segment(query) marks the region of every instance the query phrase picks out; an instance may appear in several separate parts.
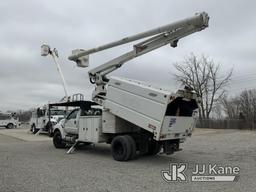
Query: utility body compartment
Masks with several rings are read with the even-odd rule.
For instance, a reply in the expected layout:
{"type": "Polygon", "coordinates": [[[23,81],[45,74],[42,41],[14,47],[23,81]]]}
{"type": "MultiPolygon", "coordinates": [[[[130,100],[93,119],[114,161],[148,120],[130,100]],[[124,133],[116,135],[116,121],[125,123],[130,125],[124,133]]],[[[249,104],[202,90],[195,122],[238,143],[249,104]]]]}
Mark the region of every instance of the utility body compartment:
{"type": "Polygon", "coordinates": [[[80,116],[79,120],[78,137],[78,141],[85,142],[90,142],[97,143],[102,142],[104,141],[104,137],[103,139],[102,135],[101,116],[80,116]]]}

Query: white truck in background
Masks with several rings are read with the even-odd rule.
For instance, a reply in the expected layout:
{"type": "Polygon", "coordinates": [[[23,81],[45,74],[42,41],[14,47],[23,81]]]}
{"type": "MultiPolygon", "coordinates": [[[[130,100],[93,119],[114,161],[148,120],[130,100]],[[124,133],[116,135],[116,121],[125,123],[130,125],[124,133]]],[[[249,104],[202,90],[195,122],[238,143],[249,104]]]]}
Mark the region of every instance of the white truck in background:
{"type": "Polygon", "coordinates": [[[53,131],[52,130],[54,125],[56,125],[60,120],[64,118],[66,113],[65,110],[56,108],[49,108],[49,104],[37,108],[32,112],[32,116],[30,122],[30,131],[34,134],[38,134],[42,132],[48,133],[49,136],[54,136],[52,135],[53,131]]]}
{"type": "Polygon", "coordinates": [[[15,116],[15,114],[11,113],[0,113],[0,127],[4,127],[8,129],[17,128],[15,127],[19,126],[19,121],[15,116]]]}
{"type": "MultiPolygon", "coordinates": [[[[174,94],[169,91],[153,87],[149,84],[118,77],[107,77],[107,74],[119,68],[126,62],[132,59],[168,44],[172,47],[176,47],[179,40],[184,37],[208,27],[209,16],[203,12],[192,17],[129,37],[95,48],[87,50],[78,49],[73,51],[69,59],[75,61],[79,67],[87,67],[89,64],[89,54],[97,52],[137,40],[147,37],[151,37],[133,46],[133,50],[114,59],[89,71],[90,82],[96,85],[92,97],[92,101],[80,101],[80,103],[71,103],[56,104],[56,106],[76,106],[79,108],[72,111],[67,117],[54,127],[53,145],[57,148],[65,148],[69,143],[73,144],[67,153],[71,153],[80,142],[85,144],[105,142],[111,144],[111,150],[113,158],[118,161],[126,161],[132,159],[138,154],[144,155],[145,154],[152,155],[156,154],[163,148],[163,153],[170,154],[180,150],[180,143],[184,142],[185,138],[191,135],[196,121],[195,112],[198,108],[197,101],[197,96],[194,91],[187,87],[178,91],[174,94]]],[[[47,52],[47,49],[42,49],[41,52],[47,52]]],[[[42,53],[43,56],[48,53],[42,53]]]]}
{"type": "MultiPolygon", "coordinates": [[[[70,110],[66,107],[53,107],[50,103],[45,105],[44,105],[33,110],[32,112],[32,116],[30,120],[30,131],[34,134],[47,133],[51,138],[53,135],[53,126],[57,124],[60,120],[64,119],[69,111],[70,110]]],[[[76,93],[78,94],[73,94],[72,97],[67,96],[67,94],[58,102],[64,102],[84,100],[84,95],[80,93],[76,93]]],[[[66,89],[64,85],[65,91],[66,89]]]]}

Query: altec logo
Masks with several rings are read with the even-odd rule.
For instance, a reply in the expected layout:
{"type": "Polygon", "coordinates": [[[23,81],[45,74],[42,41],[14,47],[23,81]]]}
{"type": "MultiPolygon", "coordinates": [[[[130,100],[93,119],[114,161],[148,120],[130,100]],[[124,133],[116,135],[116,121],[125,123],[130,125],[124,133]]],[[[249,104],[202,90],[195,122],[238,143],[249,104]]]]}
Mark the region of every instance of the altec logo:
{"type": "Polygon", "coordinates": [[[169,127],[172,127],[176,122],[176,118],[170,118],[169,127]]]}
{"type": "MultiPolygon", "coordinates": [[[[200,164],[202,165],[196,164],[194,168],[191,173],[191,178],[190,180],[194,182],[202,182],[223,181],[227,182],[230,181],[237,181],[239,176],[240,168],[236,166],[235,167],[229,166],[220,166],[216,164],[200,164]]],[[[169,170],[163,170],[161,175],[163,179],[167,182],[174,182],[172,181],[184,182],[188,181],[187,177],[186,172],[188,165],[187,163],[182,163],[178,164],[174,163],[175,164],[170,163],[169,170]]]]}

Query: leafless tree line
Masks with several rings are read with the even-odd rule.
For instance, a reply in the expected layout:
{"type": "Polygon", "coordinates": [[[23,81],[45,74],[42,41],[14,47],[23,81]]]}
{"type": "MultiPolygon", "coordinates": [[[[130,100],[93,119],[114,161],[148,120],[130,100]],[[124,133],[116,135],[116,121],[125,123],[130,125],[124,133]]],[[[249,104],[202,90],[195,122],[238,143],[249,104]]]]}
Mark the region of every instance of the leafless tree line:
{"type": "Polygon", "coordinates": [[[229,98],[227,96],[223,98],[222,103],[221,101],[224,110],[226,114],[228,119],[238,119],[245,120],[251,122],[256,122],[256,91],[255,89],[253,90],[245,90],[239,95],[235,97],[229,98]]]}
{"type": "Polygon", "coordinates": [[[192,53],[182,61],[174,64],[176,71],[175,69],[174,75],[177,81],[185,86],[191,87],[197,94],[199,99],[199,119],[201,120],[198,125],[202,127],[207,126],[213,128],[240,128],[238,129],[247,128],[256,128],[256,90],[245,90],[241,92],[238,96],[233,97],[229,97],[226,91],[230,82],[232,75],[233,68],[227,72],[222,71],[221,66],[208,57],[204,56],[205,55],[197,56],[192,53]]]}

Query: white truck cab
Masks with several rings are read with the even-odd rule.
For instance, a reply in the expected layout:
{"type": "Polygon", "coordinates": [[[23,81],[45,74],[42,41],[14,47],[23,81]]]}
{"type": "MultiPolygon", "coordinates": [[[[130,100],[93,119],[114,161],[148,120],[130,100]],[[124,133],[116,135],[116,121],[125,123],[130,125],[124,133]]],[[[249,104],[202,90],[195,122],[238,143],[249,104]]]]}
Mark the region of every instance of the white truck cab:
{"type": "Polygon", "coordinates": [[[63,110],[56,108],[49,108],[49,105],[43,105],[45,106],[39,107],[32,112],[32,116],[30,122],[31,129],[30,129],[35,135],[40,129],[40,132],[46,132],[50,135],[48,136],[52,136],[52,126],[57,124],[59,121],[65,117],[65,110],[63,110]]]}
{"type": "Polygon", "coordinates": [[[8,129],[17,128],[15,127],[19,126],[19,122],[17,118],[16,119],[14,114],[6,113],[0,113],[0,127],[6,127],[8,129]]]}

